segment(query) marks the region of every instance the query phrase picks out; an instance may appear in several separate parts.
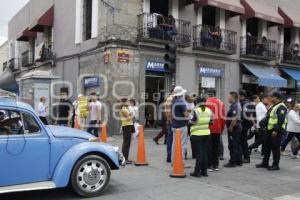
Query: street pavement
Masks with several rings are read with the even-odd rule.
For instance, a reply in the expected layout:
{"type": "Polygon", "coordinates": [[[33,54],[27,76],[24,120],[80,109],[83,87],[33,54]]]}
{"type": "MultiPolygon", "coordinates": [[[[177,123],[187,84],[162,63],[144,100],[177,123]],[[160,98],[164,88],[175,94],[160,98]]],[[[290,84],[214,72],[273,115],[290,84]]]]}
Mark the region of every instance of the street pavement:
{"type": "MultiPolygon", "coordinates": [[[[288,157],[282,157],[281,164],[282,171],[271,172],[263,169],[256,169],[254,165],[261,161],[260,153],[253,153],[251,163],[234,169],[225,169],[222,166],[228,159],[228,152],[226,149],[225,156],[226,161],[221,161],[221,171],[209,173],[209,177],[197,179],[187,176],[185,179],[176,179],[168,177],[171,171],[171,165],[165,162],[166,154],[165,145],[156,145],[152,140],[152,136],[159,130],[149,130],[145,132],[146,138],[146,148],[147,158],[150,165],[146,167],[142,167],[128,166],[118,171],[113,171],[110,185],[104,194],[100,197],[92,198],[94,200],[113,200],[117,199],[128,200],[166,200],[170,199],[175,200],[194,200],[198,199],[207,200],[224,200],[228,199],[233,200],[300,200],[300,160],[293,160],[288,157]]],[[[82,199],[78,197],[69,189],[28,192],[0,195],[0,200],[47,200],[54,199],[59,200],[82,199]]],[[[121,146],[121,136],[115,136],[109,140],[112,144],[121,146]]],[[[133,161],[135,159],[136,153],[137,140],[133,140],[131,155],[133,161]]],[[[190,158],[187,162],[194,165],[194,161],[190,158]]],[[[192,170],[192,168],[186,170],[188,176],[192,170]]],[[[224,142],[226,142],[226,136],[223,136],[224,142]]]]}

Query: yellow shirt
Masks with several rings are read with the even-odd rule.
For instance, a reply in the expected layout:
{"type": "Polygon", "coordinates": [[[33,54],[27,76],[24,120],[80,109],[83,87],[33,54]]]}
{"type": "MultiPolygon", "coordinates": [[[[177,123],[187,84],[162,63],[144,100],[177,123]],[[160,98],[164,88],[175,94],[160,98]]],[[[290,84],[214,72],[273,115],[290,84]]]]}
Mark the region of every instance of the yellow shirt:
{"type": "Polygon", "coordinates": [[[121,125],[122,127],[126,126],[133,125],[133,121],[131,115],[131,114],[128,108],[124,107],[123,107],[120,112],[119,114],[120,116],[121,121],[121,125]],[[124,117],[127,115],[129,115],[129,117],[124,117]]]}

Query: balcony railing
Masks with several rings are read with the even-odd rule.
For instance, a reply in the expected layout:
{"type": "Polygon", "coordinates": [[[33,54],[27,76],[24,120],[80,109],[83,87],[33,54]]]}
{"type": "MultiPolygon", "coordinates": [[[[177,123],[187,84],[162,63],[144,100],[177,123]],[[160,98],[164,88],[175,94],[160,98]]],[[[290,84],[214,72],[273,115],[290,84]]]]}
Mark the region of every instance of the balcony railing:
{"type": "Polygon", "coordinates": [[[161,43],[163,41],[169,42],[172,41],[176,42],[179,46],[189,46],[191,41],[191,23],[185,20],[175,19],[171,17],[167,17],[157,14],[142,13],[144,14],[138,15],[138,41],[145,41],[161,43]]]}
{"type": "Polygon", "coordinates": [[[227,54],[234,54],[236,53],[237,45],[237,33],[233,31],[217,28],[219,27],[213,27],[205,25],[197,25],[193,27],[193,48],[199,50],[207,50],[224,53],[227,54]]]}
{"type": "Polygon", "coordinates": [[[281,57],[283,62],[293,64],[300,64],[300,48],[299,44],[281,44],[280,47],[283,51],[281,51],[281,57]]]}
{"type": "Polygon", "coordinates": [[[53,45],[53,44],[49,42],[45,42],[42,47],[41,51],[39,53],[39,59],[35,60],[39,62],[44,62],[50,60],[52,60],[54,58],[53,45]]]}
{"type": "Polygon", "coordinates": [[[10,59],[8,63],[8,67],[13,71],[17,71],[21,69],[20,68],[18,64],[18,59],[17,58],[13,58],[11,59],[10,59]]]}
{"type": "Polygon", "coordinates": [[[22,67],[29,67],[33,65],[34,64],[34,60],[33,53],[31,50],[28,50],[22,53],[22,67]]]}
{"type": "Polygon", "coordinates": [[[276,41],[266,39],[265,37],[264,37],[263,37],[243,36],[245,37],[241,37],[241,48],[240,50],[241,56],[251,57],[266,60],[276,60],[278,53],[278,46],[276,42],[276,41]]]}

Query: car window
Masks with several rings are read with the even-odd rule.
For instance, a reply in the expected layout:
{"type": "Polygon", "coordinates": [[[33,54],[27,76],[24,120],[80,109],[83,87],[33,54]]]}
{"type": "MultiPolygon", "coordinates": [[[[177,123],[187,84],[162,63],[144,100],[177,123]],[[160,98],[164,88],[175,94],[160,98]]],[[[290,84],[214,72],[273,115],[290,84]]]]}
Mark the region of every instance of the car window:
{"type": "Polygon", "coordinates": [[[40,128],[37,122],[33,116],[31,114],[27,113],[22,113],[22,117],[24,126],[24,130],[25,134],[34,134],[40,132],[40,128]]]}
{"type": "Polygon", "coordinates": [[[23,125],[21,116],[19,111],[7,110],[0,110],[0,135],[23,135],[24,133],[23,125]]]}

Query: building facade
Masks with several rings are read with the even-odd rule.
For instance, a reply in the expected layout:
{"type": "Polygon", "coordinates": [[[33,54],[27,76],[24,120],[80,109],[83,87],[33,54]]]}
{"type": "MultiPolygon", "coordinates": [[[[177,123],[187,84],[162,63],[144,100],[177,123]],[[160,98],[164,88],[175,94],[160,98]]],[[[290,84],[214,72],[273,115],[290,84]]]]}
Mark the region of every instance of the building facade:
{"type": "Polygon", "coordinates": [[[1,75],[7,66],[8,52],[8,42],[4,42],[0,47],[0,73],[1,75]]]}
{"type": "MultiPolygon", "coordinates": [[[[279,90],[296,99],[300,81],[299,74],[300,59],[299,38],[300,17],[295,8],[300,7],[300,3],[292,0],[228,0],[224,1],[216,0],[166,0],[162,1],[148,0],[125,0],[121,1],[111,0],[31,0],[9,23],[9,65],[20,82],[20,94],[23,99],[34,105],[39,96],[51,91],[58,95],[60,88],[67,88],[73,101],[79,93],[86,95],[93,91],[99,92],[101,101],[106,105],[105,110],[111,133],[119,132],[118,121],[113,119],[114,112],[113,105],[119,98],[128,97],[136,99],[141,106],[142,121],[146,118],[150,120],[158,118],[159,104],[174,85],[181,85],[191,93],[202,95],[209,88],[216,88],[218,96],[225,101],[228,92],[244,87],[250,95],[279,90]],[[165,44],[177,44],[176,73],[172,74],[164,69],[165,44]]],[[[49,94],[49,102],[57,102],[53,96],[49,94]]]]}

